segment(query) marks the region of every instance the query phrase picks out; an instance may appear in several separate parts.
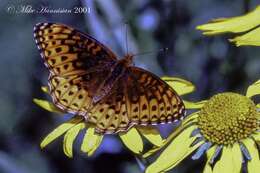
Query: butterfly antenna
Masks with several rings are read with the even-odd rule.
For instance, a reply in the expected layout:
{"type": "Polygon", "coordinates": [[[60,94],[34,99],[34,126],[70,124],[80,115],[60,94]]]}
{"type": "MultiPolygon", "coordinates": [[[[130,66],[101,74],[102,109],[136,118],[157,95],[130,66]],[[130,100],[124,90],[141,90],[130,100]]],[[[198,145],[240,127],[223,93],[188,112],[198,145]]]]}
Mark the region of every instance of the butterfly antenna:
{"type": "Polygon", "coordinates": [[[168,48],[161,48],[161,49],[154,51],[149,51],[135,54],[132,56],[137,56],[149,54],[153,54],[157,53],[166,52],[168,51],[168,48]]]}
{"type": "Polygon", "coordinates": [[[128,54],[128,25],[127,27],[128,23],[129,22],[125,22],[125,42],[126,40],[125,45],[126,54],[128,54]]]}

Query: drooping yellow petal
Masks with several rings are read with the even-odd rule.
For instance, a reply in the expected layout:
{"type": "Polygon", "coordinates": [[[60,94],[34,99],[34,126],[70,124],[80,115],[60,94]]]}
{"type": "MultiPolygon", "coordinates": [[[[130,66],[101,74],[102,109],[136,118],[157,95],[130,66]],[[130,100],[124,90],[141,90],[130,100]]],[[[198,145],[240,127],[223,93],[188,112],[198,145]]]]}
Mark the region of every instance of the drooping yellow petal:
{"type": "Polygon", "coordinates": [[[256,106],[259,110],[260,107],[260,104],[259,102],[256,106]]]}
{"type": "Polygon", "coordinates": [[[157,152],[163,148],[161,147],[154,146],[153,148],[143,154],[142,157],[145,158],[150,157],[152,155],[156,153],[159,153],[157,152]]]}
{"type": "Polygon", "coordinates": [[[182,123],[182,126],[184,126],[193,122],[196,122],[198,118],[199,114],[199,112],[195,112],[189,115],[185,118],[184,119],[181,123],[182,123]]]}
{"type": "Polygon", "coordinates": [[[233,172],[233,164],[232,157],[233,159],[231,147],[229,147],[225,146],[224,148],[223,146],[221,158],[216,163],[213,169],[213,173],[240,173],[238,172],[233,172]]]}
{"type": "Polygon", "coordinates": [[[43,148],[60,136],[71,128],[73,127],[82,121],[84,119],[81,117],[77,116],[68,121],[60,125],[50,133],[44,138],[40,145],[41,148],[43,148]]]}
{"type": "Polygon", "coordinates": [[[217,146],[215,145],[213,146],[208,150],[207,149],[206,155],[207,153],[207,161],[204,168],[203,173],[213,173],[212,167],[211,167],[209,163],[211,158],[214,154],[217,146]]]}
{"type": "Polygon", "coordinates": [[[162,77],[162,79],[174,89],[179,95],[183,95],[193,92],[195,90],[195,86],[190,82],[186,80],[180,78],[172,77],[162,77]]]}
{"type": "Polygon", "coordinates": [[[256,141],[260,142],[260,132],[257,132],[257,133],[253,135],[253,137],[256,141]]]}
{"type": "Polygon", "coordinates": [[[260,132],[258,132],[258,133],[253,135],[254,140],[255,140],[259,147],[260,145],[260,132]]]}
{"type": "Polygon", "coordinates": [[[198,143],[195,145],[191,147],[190,146],[195,139],[195,137],[190,137],[192,131],[197,127],[193,126],[190,127],[186,129],[175,138],[172,141],[152,164],[147,167],[146,172],[147,173],[155,173],[167,171],[171,169],[184,159],[200,146],[203,142],[203,141],[198,143]]]}
{"type": "Polygon", "coordinates": [[[214,154],[216,150],[217,146],[218,145],[213,145],[210,149],[206,151],[206,153],[208,161],[209,161],[214,154]]]}
{"type": "MultiPolygon", "coordinates": [[[[192,125],[192,123],[196,122],[197,121],[198,113],[199,112],[194,112],[194,113],[185,118],[181,123],[181,124],[178,128],[174,129],[174,130],[167,138],[163,140],[163,142],[161,146],[155,146],[151,149],[145,153],[143,154],[143,158],[145,158],[149,157],[154,154],[158,152],[160,150],[166,145],[169,143],[175,138],[179,135],[187,128],[192,125]]],[[[195,125],[193,126],[197,128],[197,126],[195,125]]]]}
{"type": "Polygon", "coordinates": [[[198,109],[202,108],[207,101],[208,100],[204,100],[197,102],[193,102],[185,101],[184,99],[184,104],[186,109],[198,109]]]}
{"type": "Polygon", "coordinates": [[[204,170],[203,168],[203,173],[213,173],[213,171],[211,167],[208,162],[205,164],[204,170]]]}
{"type": "Polygon", "coordinates": [[[233,164],[233,172],[236,173],[236,172],[239,173],[241,172],[242,166],[242,160],[243,158],[242,153],[241,151],[238,143],[235,143],[231,149],[232,150],[232,154],[233,160],[232,158],[233,164]]]}
{"type": "Polygon", "coordinates": [[[258,150],[256,144],[253,140],[248,138],[249,139],[246,139],[242,141],[248,150],[250,155],[252,159],[249,161],[248,161],[247,165],[248,169],[248,173],[259,173],[260,167],[259,151],[258,150]]]}
{"type": "Polygon", "coordinates": [[[41,89],[44,93],[49,93],[49,90],[47,86],[42,86],[41,89]]]}
{"type": "Polygon", "coordinates": [[[64,113],[59,109],[52,103],[46,100],[40,99],[38,99],[34,98],[33,101],[34,103],[46,110],[50,112],[60,113],[64,113]]]}
{"type": "Polygon", "coordinates": [[[133,152],[137,154],[140,154],[143,150],[143,142],[141,137],[139,133],[136,128],[131,128],[128,132],[123,134],[119,134],[120,137],[123,142],[127,147],[128,148],[133,152]]]}
{"type": "Polygon", "coordinates": [[[65,134],[63,144],[63,148],[65,155],[66,155],[70,158],[74,157],[73,156],[73,143],[77,136],[80,130],[83,130],[81,129],[85,128],[85,124],[86,123],[82,122],[69,129],[65,134]]]}
{"type": "Polygon", "coordinates": [[[259,25],[260,23],[260,6],[258,6],[255,10],[245,15],[237,17],[228,18],[217,20],[213,20],[212,22],[205,24],[197,26],[197,29],[202,30],[204,35],[212,35],[221,33],[230,32],[236,33],[243,32],[247,31],[259,25]]]}
{"type": "Polygon", "coordinates": [[[250,97],[260,94],[260,80],[257,81],[248,87],[246,94],[246,96],[250,98],[250,97]]]}
{"type": "Polygon", "coordinates": [[[260,36],[259,38],[260,32],[260,28],[257,28],[247,33],[242,35],[243,36],[238,36],[232,39],[229,39],[230,41],[235,43],[237,47],[238,46],[248,45],[253,46],[260,46],[260,36]]]}
{"type": "Polygon", "coordinates": [[[162,138],[159,131],[154,127],[138,127],[137,130],[147,139],[154,145],[159,147],[160,146],[162,145],[164,140],[162,138]]]}
{"type": "Polygon", "coordinates": [[[89,127],[86,131],[85,135],[82,142],[81,149],[82,152],[87,153],[88,156],[90,156],[94,154],[94,153],[97,149],[101,143],[103,138],[103,135],[101,135],[95,134],[95,130],[94,127],[89,127]]]}

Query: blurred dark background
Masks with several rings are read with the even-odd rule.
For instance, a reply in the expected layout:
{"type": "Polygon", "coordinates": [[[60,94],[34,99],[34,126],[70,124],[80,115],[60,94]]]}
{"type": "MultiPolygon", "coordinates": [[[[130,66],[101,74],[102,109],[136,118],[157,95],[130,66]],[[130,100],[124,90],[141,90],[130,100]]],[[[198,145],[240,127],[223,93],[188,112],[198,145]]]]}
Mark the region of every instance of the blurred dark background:
{"type": "MultiPolygon", "coordinates": [[[[160,76],[166,75],[184,78],[194,83],[197,87],[197,91],[184,98],[194,100],[206,99],[218,92],[231,91],[245,93],[247,86],[258,79],[260,75],[260,47],[236,47],[228,42],[226,38],[231,38],[233,34],[226,34],[221,36],[205,37],[195,27],[217,17],[229,17],[243,14],[247,11],[255,8],[260,2],[256,0],[195,0],[133,0],[129,1],[119,0],[104,0],[60,1],[40,0],[36,1],[30,0],[0,0],[0,49],[1,53],[0,72],[0,117],[0,173],[101,173],[105,172],[122,173],[136,173],[141,172],[133,155],[125,148],[116,136],[108,136],[93,157],[89,158],[79,151],[79,141],[75,145],[74,159],[69,159],[63,154],[61,137],[44,150],[39,149],[40,140],[59,124],[64,121],[64,117],[51,114],[32,103],[33,97],[51,99],[41,92],[40,87],[47,84],[47,78],[48,72],[44,65],[33,39],[33,26],[39,22],[56,22],[70,25],[90,34],[108,46],[121,58],[125,53],[125,23],[128,22],[128,47],[132,53],[151,51],[155,51],[161,48],[169,48],[169,52],[152,54],[136,57],[135,65],[146,69],[160,76]],[[24,7],[36,9],[45,8],[50,9],[71,9],[83,7],[87,8],[87,13],[33,13],[19,11],[24,7]],[[15,14],[13,9],[19,10],[15,14]]],[[[194,162],[188,159],[171,172],[201,172],[203,160],[194,162]]]]}

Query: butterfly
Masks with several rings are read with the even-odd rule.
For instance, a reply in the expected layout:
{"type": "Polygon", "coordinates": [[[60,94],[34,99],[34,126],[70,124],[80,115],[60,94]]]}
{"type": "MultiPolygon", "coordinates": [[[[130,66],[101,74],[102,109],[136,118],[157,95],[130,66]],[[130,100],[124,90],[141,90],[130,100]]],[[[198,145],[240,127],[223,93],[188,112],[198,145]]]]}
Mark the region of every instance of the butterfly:
{"type": "Polygon", "coordinates": [[[84,117],[87,122],[95,125],[95,132],[99,134],[114,134],[120,132],[125,132],[134,125],[139,125],[144,126],[162,124],[177,121],[183,118],[185,110],[184,105],[181,99],[173,89],[165,82],[155,75],[143,69],[131,65],[133,60],[133,54],[126,54],[123,59],[118,60],[115,54],[107,47],[89,35],[78,30],[63,24],[51,23],[39,23],[34,28],[34,37],[38,48],[46,66],[50,72],[48,80],[50,94],[55,105],[64,111],[73,114],[84,117]]]}

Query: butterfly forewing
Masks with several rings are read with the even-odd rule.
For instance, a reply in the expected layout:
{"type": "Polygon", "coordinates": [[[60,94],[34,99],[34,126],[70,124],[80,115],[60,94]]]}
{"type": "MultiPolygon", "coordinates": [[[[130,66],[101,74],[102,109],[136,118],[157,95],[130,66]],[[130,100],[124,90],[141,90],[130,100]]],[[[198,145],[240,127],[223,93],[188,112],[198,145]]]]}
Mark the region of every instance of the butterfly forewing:
{"type": "Polygon", "coordinates": [[[40,23],[35,26],[34,31],[34,36],[38,47],[44,60],[45,64],[50,71],[49,84],[52,97],[56,105],[62,109],[74,113],[86,114],[86,110],[90,103],[93,95],[98,87],[105,79],[110,70],[111,66],[116,63],[116,57],[110,50],[90,36],[84,34],[77,30],[67,26],[59,24],[47,23],[40,23]]]}
{"type": "Polygon", "coordinates": [[[70,27],[64,25],[48,23],[40,23],[35,26],[34,30],[34,34],[37,45],[40,50],[46,65],[52,73],[57,74],[61,76],[66,76],[71,74],[76,74],[87,73],[88,71],[100,69],[102,67],[109,67],[116,62],[116,57],[110,50],[93,38],[87,35],[85,35],[79,31],[70,27]]]}
{"type": "Polygon", "coordinates": [[[151,73],[140,68],[122,65],[118,61],[112,51],[90,36],[66,25],[50,23],[40,23],[35,26],[34,31],[35,40],[45,64],[50,71],[49,80],[50,93],[55,104],[63,110],[71,113],[84,116],[87,122],[95,124],[96,132],[101,134],[110,133],[116,133],[122,131],[126,131],[134,125],[153,125],[175,121],[181,119],[184,114],[184,106],[182,101],[172,88],[159,78],[151,73]]]}

